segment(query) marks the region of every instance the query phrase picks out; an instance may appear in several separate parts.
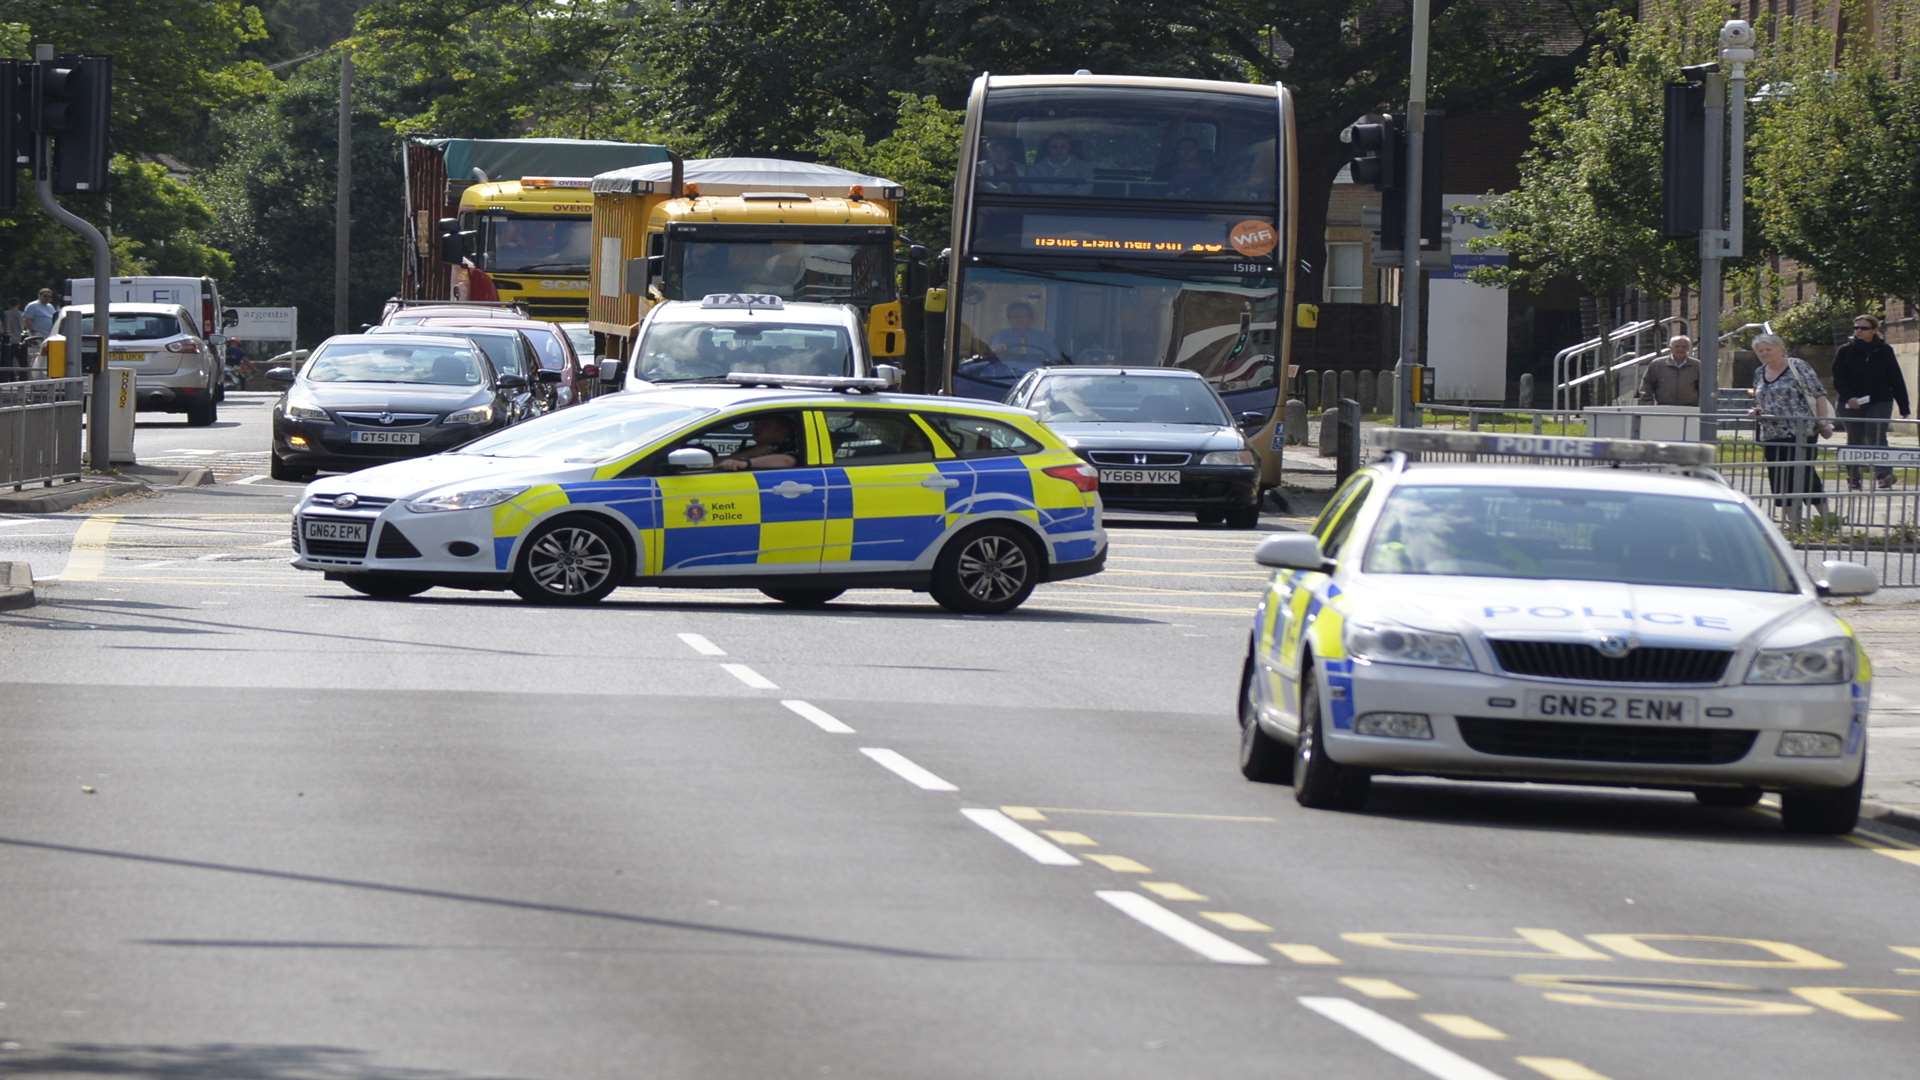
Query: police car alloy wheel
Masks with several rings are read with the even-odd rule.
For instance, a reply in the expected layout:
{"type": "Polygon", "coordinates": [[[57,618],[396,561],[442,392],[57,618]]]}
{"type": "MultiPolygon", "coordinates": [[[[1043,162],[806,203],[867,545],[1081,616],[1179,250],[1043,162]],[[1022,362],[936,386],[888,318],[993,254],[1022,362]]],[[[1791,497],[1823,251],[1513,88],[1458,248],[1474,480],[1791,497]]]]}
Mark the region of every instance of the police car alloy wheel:
{"type": "Polygon", "coordinates": [[[1297,803],[1310,808],[1355,810],[1364,806],[1370,786],[1370,776],[1364,772],[1338,765],[1327,756],[1322,745],[1320,693],[1317,676],[1310,670],[1302,680],[1299,730],[1294,751],[1292,779],[1297,803]]]}
{"type": "Polygon", "coordinates": [[[760,590],[765,595],[788,606],[800,608],[811,608],[822,607],[842,594],[846,590],[838,588],[814,588],[782,586],[778,587],[764,587],[760,590]]]}
{"type": "Polygon", "coordinates": [[[621,583],[618,565],[623,547],[607,526],[586,517],[561,518],[537,529],[523,544],[511,585],[520,597],[537,603],[578,604],[597,602],[621,583]]]}
{"type": "Polygon", "coordinates": [[[1257,674],[1251,650],[1244,665],[1241,683],[1240,716],[1241,725],[1240,766],[1243,777],[1251,781],[1266,783],[1286,783],[1292,778],[1293,750],[1264,732],[1258,721],[1258,699],[1254,680],[1257,674]]]}
{"type": "Polygon", "coordinates": [[[1011,526],[988,524],[963,533],[948,543],[936,563],[931,590],[936,601],[949,609],[965,613],[1001,613],[1019,606],[1031,593],[1037,582],[1037,563],[1031,547],[1011,526]]]}
{"type": "Polygon", "coordinates": [[[388,599],[406,598],[420,594],[432,587],[430,583],[408,578],[366,574],[345,576],[341,579],[348,587],[369,597],[388,599]]]}
{"type": "Polygon", "coordinates": [[[1825,835],[1844,835],[1853,831],[1859,818],[1863,794],[1867,755],[1863,751],[1860,776],[1850,786],[1837,789],[1805,789],[1784,791],[1781,795],[1781,815],[1784,828],[1793,833],[1825,835]]]}

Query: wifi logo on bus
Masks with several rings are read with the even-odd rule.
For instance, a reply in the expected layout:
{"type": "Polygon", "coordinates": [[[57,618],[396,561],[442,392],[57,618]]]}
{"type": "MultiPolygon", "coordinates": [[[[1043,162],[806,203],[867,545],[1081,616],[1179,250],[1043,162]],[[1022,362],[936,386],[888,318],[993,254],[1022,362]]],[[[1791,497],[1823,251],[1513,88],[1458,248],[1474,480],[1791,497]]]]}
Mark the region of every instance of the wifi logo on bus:
{"type": "Polygon", "coordinates": [[[1270,255],[1277,246],[1277,230],[1271,222],[1250,218],[1233,225],[1229,231],[1229,241],[1232,248],[1241,255],[1255,258],[1270,255]]]}

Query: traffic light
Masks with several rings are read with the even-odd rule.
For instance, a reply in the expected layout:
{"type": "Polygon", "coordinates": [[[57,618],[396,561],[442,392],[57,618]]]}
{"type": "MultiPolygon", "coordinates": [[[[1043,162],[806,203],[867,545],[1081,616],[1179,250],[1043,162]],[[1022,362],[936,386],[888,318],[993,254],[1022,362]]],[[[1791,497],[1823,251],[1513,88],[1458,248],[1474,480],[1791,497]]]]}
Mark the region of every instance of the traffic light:
{"type": "Polygon", "coordinates": [[[1669,238],[1689,238],[1697,236],[1703,227],[1705,112],[1706,87],[1702,80],[1665,86],[1662,176],[1663,216],[1663,235],[1669,238]]]}
{"type": "Polygon", "coordinates": [[[59,193],[104,192],[108,185],[110,151],[108,141],[111,100],[111,57],[70,55],[33,64],[27,124],[35,134],[53,138],[51,169],[54,190],[59,193]]]}
{"type": "Polygon", "coordinates": [[[1400,121],[1393,116],[1383,116],[1378,121],[1360,120],[1342,132],[1342,138],[1350,147],[1350,175],[1355,183],[1370,185],[1384,192],[1398,187],[1401,182],[1401,165],[1405,137],[1400,121]]]}
{"type": "Polygon", "coordinates": [[[1425,115],[1422,136],[1422,183],[1420,224],[1421,246],[1430,250],[1439,248],[1443,240],[1443,222],[1445,216],[1442,170],[1444,155],[1445,114],[1440,111],[1428,111],[1425,115]]]}
{"type": "Polygon", "coordinates": [[[0,210],[11,210],[17,202],[19,169],[33,169],[35,158],[36,138],[26,126],[24,114],[29,95],[29,63],[22,61],[0,59],[0,210]]]}

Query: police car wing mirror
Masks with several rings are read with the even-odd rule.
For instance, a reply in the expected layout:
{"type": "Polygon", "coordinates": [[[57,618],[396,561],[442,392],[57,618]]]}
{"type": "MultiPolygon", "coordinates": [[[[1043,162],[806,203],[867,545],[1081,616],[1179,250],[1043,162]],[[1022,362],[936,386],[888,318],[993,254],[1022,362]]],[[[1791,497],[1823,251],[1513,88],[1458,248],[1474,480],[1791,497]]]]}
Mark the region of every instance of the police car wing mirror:
{"type": "Polygon", "coordinates": [[[1312,572],[1331,571],[1333,563],[1325,557],[1316,538],[1306,533],[1288,532],[1270,536],[1257,547],[1254,558],[1257,564],[1268,568],[1304,570],[1312,572]]]}
{"type": "Polygon", "coordinates": [[[1823,597],[1864,597],[1877,592],[1880,582],[1876,571],[1865,565],[1848,561],[1828,560],[1823,563],[1820,577],[1816,582],[1817,591],[1823,597]]]}
{"type": "Polygon", "coordinates": [[[670,452],[667,459],[668,466],[673,469],[683,471],[701,471],[715,469],[716,463],[713,454],[708,450],[696,447],[681,447],[670,452]]]}
{"type": "Polygon", "coordinates": [[[269,369],[264,375],[271,382],[292,384],[295,380],[295,372],[291,367],[283,366],[269,369]]]}

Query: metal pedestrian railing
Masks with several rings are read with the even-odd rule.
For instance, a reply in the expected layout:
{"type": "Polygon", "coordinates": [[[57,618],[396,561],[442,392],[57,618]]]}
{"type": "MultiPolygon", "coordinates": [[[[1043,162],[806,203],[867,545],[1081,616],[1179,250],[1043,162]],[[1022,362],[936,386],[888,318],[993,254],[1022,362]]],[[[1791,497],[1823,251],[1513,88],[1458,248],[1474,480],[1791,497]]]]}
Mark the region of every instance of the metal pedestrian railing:
{"type": "Polygon", "coordinates": [[[0,382],[0,483],[18,491],[28,483],[39,482],[49,487],[56,481],[81,479],[83,464],[83,420],[86,377],[0,382]]]}

